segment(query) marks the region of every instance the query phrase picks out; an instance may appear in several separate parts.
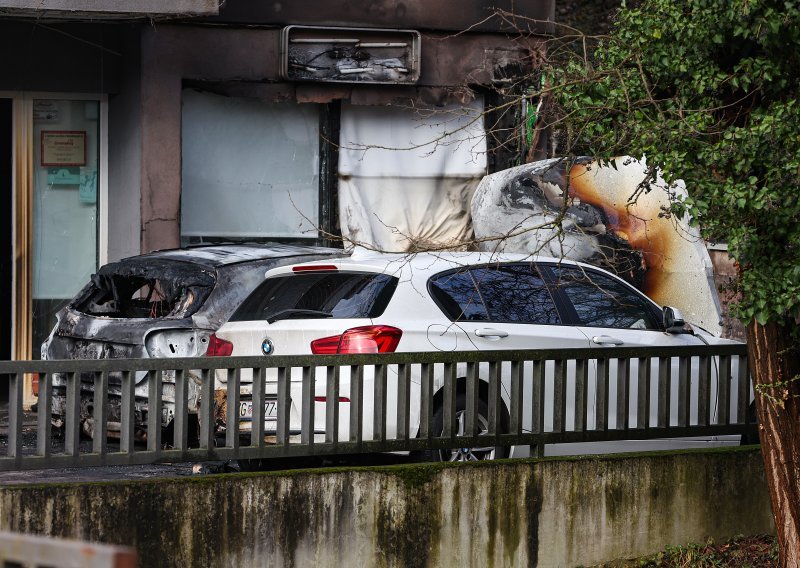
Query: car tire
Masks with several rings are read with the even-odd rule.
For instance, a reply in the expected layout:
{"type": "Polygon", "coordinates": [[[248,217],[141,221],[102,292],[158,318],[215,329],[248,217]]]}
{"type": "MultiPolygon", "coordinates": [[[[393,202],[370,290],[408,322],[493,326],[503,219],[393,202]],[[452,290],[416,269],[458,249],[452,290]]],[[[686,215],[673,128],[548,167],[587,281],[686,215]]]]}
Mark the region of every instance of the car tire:
{"type": "MultiPolygon", "coordinates": [[[[482,448],[460,448],[436,450],[428,450],[417,453],[416,457],[423,461],[432,461],[436,462],[445,461],[459,462],[464,461],[476,461],[500,459],[508,457],[509,453],[509,447],[500,447],[489,446],[482,448]]],[[[455,403],[457,430],[459,434],[464,432],[466,413],[466,392],[458,392],[455,403]]],[[[439,404],[434,410],[432,423],[434,435],[439,436],[444,432],[444,404],[439,404]]],[[[485,433],[488,429],[488,403],[482,395],[478,401],[478,417],[479,428],[485,433]]],[[[507,432],[509,420],[505,407],[501,404],[500,427],[500,432],[507,432]]]]}
{"type": "MultiPolygon", "coordinates": [[[[189,414],[187,418],[187,444],[188,448],[198,448],[200,444],[200,428],[198,414],[189,414]]],[[[173,418],[168,425],[162,428],[162,443],[168,444],[173,448],[180,447],[175,439],[175,421],[173,418]]]]}
{"type": "Polygon", "coordinates": [[[268,460],[258,459],[238,459],[237,462],[240,472],[254,472],[266,470],[269,467],[268,460]]]}

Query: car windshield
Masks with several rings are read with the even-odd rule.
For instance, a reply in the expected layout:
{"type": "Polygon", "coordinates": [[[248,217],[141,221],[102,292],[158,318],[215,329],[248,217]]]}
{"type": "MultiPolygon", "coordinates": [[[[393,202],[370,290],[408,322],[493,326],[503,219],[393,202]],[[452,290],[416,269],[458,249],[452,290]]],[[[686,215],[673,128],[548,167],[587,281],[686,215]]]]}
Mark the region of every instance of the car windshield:
{"type": "Polygon", "coordinates": [[[150,258],[145,262],[138,260],[125,260],[102,267],[75,301],[73,308],[88,315],[116,318],[185,318],[196,312],[205,300],[216,281],[213,270],[191,263],[160,260],[150,258]]]}
{"type": "Polygon", "coordinates": [[[271,323],[283,319],[310,318],[374,318],[383,313],[397,285],[397,279],[383,274],[372,273],[318,272],[275,277],[265,280],[242,304],[228,321],[244,321],[267,320],[271,323]]]}

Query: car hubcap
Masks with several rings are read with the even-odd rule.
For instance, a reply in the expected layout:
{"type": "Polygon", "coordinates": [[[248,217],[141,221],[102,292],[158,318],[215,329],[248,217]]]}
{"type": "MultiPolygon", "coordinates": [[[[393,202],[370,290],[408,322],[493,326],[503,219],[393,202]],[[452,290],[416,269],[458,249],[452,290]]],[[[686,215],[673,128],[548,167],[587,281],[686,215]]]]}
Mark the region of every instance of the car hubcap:
{"type": "MultiPolygon", "coordinates": [[[[454,462],[489,460],[495,459],[495,446],[487,446],[485,447],[464,447],[447,451],[443,451],[443,460],[454,462]]],[[[462,436],[466,435],[466,411],[462,410],[456,413],[457,427],[456,436],[462,436]]],[[[488,420],[480,414],[476,417],[479,431],[478,435],[486,435],[488,432],[488,420]]]]}

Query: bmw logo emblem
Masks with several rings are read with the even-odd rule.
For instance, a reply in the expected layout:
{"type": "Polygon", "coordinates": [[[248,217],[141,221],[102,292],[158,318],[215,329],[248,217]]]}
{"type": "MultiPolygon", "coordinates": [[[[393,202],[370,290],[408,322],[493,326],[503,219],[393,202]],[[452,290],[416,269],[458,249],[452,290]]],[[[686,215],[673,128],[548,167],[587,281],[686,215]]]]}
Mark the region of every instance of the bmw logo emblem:
{"type": "Polygon", "coordinates": [[[270,355],[274,353],[274,345],[272,341],[268,338],[264,338],[261,345],[261,349],[264,355],[270,355]]]}

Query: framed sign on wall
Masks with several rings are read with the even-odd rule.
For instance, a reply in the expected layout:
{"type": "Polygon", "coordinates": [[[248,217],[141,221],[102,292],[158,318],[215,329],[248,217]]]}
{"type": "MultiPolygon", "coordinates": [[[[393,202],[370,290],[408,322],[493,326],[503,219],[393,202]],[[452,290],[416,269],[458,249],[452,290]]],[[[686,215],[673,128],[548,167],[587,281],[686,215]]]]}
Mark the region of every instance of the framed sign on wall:
{"type": "Polygon", "coordinates": [[[54,166],[86,166],[86,131],[41,131],[41,166],[49,167],[54,166]]]}

